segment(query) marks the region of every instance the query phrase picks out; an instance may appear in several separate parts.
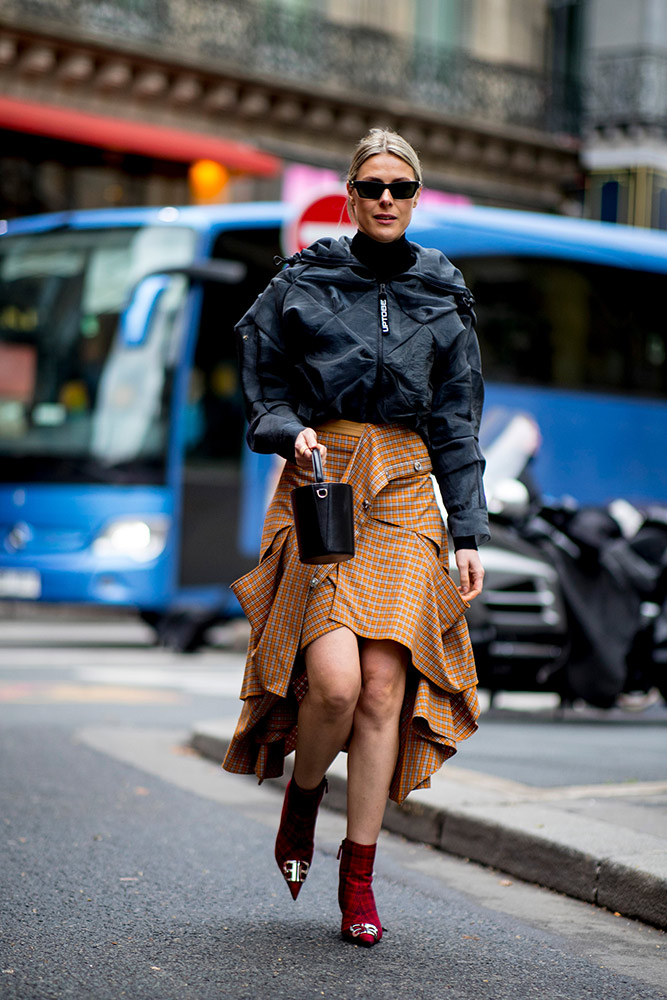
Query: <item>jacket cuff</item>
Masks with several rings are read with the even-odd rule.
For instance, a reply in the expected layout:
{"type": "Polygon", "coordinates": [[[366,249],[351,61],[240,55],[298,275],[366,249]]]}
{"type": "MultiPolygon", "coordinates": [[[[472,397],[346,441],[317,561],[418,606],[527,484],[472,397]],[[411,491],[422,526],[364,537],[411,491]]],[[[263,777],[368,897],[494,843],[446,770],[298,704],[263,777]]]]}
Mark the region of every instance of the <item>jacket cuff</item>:
{"type": "Polygon", "coordinates": [[[448,528],[454,540],[467,536],[473,536],[478,546],[490,540],[488,520],[488,515],[485,508],[475,508],[459,511],[448,516],[448,528]]]}
{"type": "Polygon", "coordinates": [[[280,439],[275,452],[288,461],[295,462],[295,441],[298,436],[304,429],[304,425],[296,421],[290,421],[281,428],[280,439]]]}
{"type": "Polygon", "coordinates": [[[476,538],[473,534],[468,536],[459,536],[453,537],[453,540],[455,551],[462,549],[478,549],[476,538]]]}

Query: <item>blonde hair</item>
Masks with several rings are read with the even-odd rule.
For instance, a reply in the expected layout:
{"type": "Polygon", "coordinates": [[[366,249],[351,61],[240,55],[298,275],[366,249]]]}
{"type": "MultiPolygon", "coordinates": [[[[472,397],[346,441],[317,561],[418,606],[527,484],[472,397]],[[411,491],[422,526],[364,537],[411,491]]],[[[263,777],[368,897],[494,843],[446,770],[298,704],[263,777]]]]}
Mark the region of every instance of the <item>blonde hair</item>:
{"type": "Polygon", "coordinates": [[[347,178],[348,182],[354,181],[363,163],[372,156],[384,153],[395,155],[404,161],[412,168],[416,180],[422,185],[422,170],[418,155],[414,149],[402,136],[390,129],[374,128],[359,141],[350,165],[347,178]]]}

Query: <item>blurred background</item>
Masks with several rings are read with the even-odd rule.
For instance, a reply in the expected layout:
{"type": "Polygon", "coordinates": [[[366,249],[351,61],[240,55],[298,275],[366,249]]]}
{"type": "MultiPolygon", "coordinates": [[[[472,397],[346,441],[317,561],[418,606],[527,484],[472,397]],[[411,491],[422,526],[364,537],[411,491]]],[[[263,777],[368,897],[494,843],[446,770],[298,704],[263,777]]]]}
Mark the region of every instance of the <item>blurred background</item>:
{"type": "Polygon", "coordinates": [[[390,125],[403,133],[422,153],[428,186],[484,204],[571,214],[662,229],[667,228],[667,144],[664,133],[667,86],[667,9],[663,0],[400,0],[92,0],[0,0],[0,217],[91,207],[266,199],[281,196],[285,167],[297,163],[339,172],[346,167],[351,143],[374,124],[390,125]]]}
{"type": "Polygon", "coordinates": [[[343,181],[354,143],[374,125],[401,131],[422,155],[426,186],[409,235],[443,251],[460,267],[474,296],[488,391],[482,435],[494,539],[486,549],[487,587],[468,615],[482,684],[491,689],[539,689],[610,708],[621,694],[667,692],[667,335],[663,321],[667,223],[667,0],[229,0],[0,0],[0,427],[0,597],[3,616],[38,606],[137,610],[164,646],[195,651],[213,624],[241,616],[228,585],[255,562],[263,513],[277,470],[270,456],[251,456],[243,442],[244,418],[236,362],[233,326],[276,272],[275,255],[291,253],[323,234],[348,232],[343,181]]]}

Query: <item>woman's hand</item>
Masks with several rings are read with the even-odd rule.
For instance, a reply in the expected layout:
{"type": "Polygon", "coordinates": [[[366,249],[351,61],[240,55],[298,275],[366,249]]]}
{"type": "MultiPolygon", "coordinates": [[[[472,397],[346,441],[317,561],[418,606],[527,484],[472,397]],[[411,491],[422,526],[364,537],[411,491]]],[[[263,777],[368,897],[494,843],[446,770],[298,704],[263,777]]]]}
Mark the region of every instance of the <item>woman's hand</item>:
{"type": "Polygon", "coordinates": [[[459,592],[466,601],[471,601],[481,593],[483,585],[484,571],[477,549],[459,549],[454,555],[459,572],[460,580],[459,592]]]}
{"type": "Polygon", "coordinates": [[[326,461],[326,456],[327,448],[322,444],[318,443],[316,431],[311,428],[305,428],[297,437],[295,441],[295,462],[300,468],[307,469],[312,469],[312,451],[315,447],[319,450],[323,467],[326,461]]]}

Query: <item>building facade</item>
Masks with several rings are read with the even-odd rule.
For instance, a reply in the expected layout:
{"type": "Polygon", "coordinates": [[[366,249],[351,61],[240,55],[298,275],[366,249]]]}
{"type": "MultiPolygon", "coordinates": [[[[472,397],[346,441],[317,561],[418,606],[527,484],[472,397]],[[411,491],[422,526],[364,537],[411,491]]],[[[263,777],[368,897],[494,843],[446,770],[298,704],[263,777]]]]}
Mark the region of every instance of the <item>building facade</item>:
{"type": "Polygon", "coordinates": [[[355,141],[372,126],[385,124],[404,133],[422,154],[427,186],[481,203],[545,211],[578,212],[582,187],[579,154],[580,98],[571,58],[573,24],[582,14],[578,0],[176,0],[0,0],[0,215],[86,206],[180,203],[196,198],[237,200],[280,196],[283,167],[297,163],[343,172],[355,141]],[[209,193],[203,193],[191,168],[195,160],[219,165],[218,180],[208,172],[209,193]]]}
{"type": "Polygon", "coordinates": [[[591,217],[667,230],[667,0],[635,0],[631,4],[610,0],[589,0],[587,8],[586,38],[587,96],[582,148],[582,161],[587,173],[586,211],[591,217]]]}

